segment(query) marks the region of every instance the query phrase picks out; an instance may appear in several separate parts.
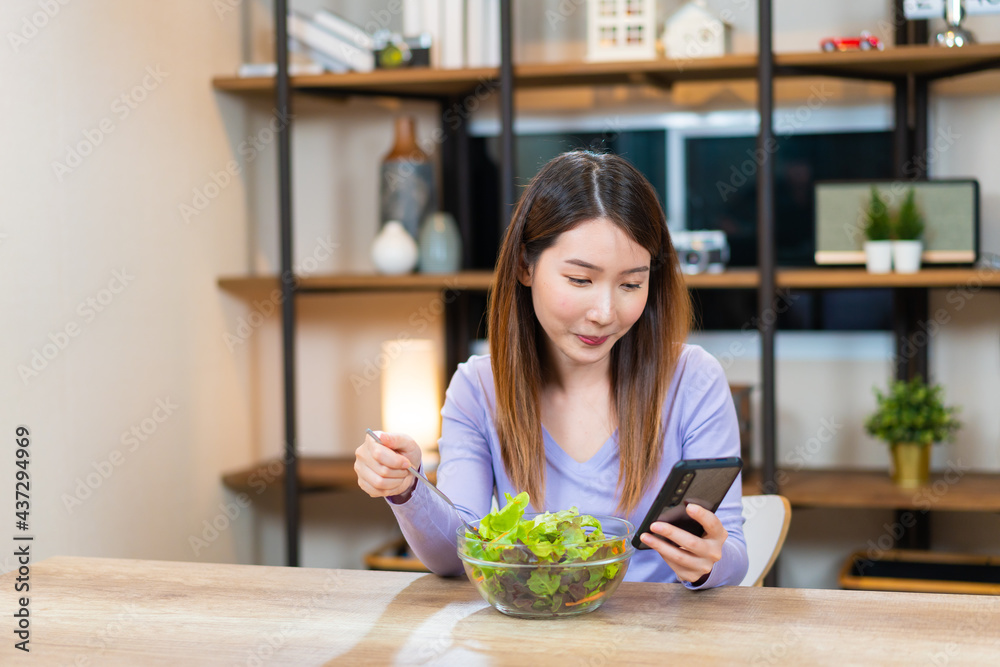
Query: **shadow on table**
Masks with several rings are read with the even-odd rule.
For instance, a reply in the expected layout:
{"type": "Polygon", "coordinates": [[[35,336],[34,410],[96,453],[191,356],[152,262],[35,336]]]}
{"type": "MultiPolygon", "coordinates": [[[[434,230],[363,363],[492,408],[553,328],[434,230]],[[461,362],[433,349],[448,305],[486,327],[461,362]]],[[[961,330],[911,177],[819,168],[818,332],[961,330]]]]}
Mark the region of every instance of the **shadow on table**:
{"type": "MultiPolygon", "coordinates": [[[[327,665],[342,664],[388,663],[392,662],[419,663],[432,661],[453,646],[453,626],[463,616],[469,614],[470,609],[486,604],[466,577],[444,578],[429,573],[415,580],[395,595],[383,612],[351,649],[329,661],[327,665]],[[400,655],[404,649],[408,650],[407,655],[400,655]],[[427,624],[435,616],[434,623],[427,624]]],[[[497,613],[491,607],[479,611],[497,613]]]]}

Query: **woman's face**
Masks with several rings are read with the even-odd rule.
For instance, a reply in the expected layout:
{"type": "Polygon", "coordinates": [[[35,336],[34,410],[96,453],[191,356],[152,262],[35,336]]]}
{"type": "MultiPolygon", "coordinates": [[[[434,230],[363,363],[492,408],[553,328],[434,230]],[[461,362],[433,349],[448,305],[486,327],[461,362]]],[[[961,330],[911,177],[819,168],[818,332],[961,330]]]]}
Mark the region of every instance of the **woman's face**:
{"type": "Polygon", "coordinates": [[[555,243],[541,253],[534,266],[522,271],[520,282],[531,289],[534,311],[547,337],[547,350],[558,364],[585,365],[607,362],[614,343],[626,334],[640,316],[646,304],[650,271],[650,253],[632,240],[618,227],[606,219],[595,219],[581,223],[558,236],[555,243]]]}

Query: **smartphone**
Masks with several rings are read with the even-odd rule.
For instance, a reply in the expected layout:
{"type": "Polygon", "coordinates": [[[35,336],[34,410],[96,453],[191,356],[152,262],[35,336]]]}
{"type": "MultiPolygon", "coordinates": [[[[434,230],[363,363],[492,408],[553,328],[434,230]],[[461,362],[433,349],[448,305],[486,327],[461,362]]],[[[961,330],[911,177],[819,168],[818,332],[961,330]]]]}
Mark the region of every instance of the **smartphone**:
{"type": "Polygon", "coordinates": [[[676,526],[698,537],[704,536],[703,526],[688,515],[686,510],[687,504],[694,503],[715,513],[743,467],[740,457],[727,458],[682,460],[675,464],[631,542],[636,549],[650,549],[639,538],[643,532],[650,532],[650,526],[653,522],[662,521],[676,526]]]}

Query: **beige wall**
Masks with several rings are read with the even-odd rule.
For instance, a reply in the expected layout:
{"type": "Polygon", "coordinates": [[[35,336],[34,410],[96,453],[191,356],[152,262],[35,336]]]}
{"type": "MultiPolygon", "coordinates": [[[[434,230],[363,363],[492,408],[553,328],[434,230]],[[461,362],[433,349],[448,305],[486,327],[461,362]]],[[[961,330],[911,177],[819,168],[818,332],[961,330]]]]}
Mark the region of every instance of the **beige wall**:
{"type": "MultiPolygon", "coordinates": [[[[254,497],[254,505],[229,521],[218,506],[236,501],[219,483],[220,474],[281,451],[280,318],[267,307],[219,291],[217,276],[276,269],[277,259],[275,143],[268,143],[250,160],[239,149],[248,137],[265,138],[273,106],[269,100],[235,98],[211,91],[210,77],[233,71],[242,58],[268,60],[270,44],[269,4],[248,0],[220,16],[210,2],[70,1],[16,52],[9,44],[0,51],[6,159],[2,161],[6,214],[0,222],[0,273],[4,374],[0,381],[1,429],[10,438],[17,423],[32,427],[33,522],[38,556],[70,554],[267,563],[283,562],[280,496],[273,488],[254,497]],[[187,223],[181,209],[234,159],[242,172],[187,223]],[[79,330],[36,377],[23,381],[16,370],[73,323],[79,330]],[[60,180],[52,167],[106,119],[113,125],[93,151],[60,180]],[[121,461],[71,513],[61,500],[104,464],[116,449],[121,461]],[[142,84],[148,66],[166,73],[125,115],[116,99],[142,84]],[[189,541],[214,520],[227,528],[196,553],[189,541]],[[145,425],[150,434],[135,447],[121,434],[145,425]],[[168,399],[177,406],[169,417],[155,408],[168,399]],[[86,299],[104,299],[101,312],[87,310],[86,299]],[[124,268],[128,285],[116,283],[108,284],[124,268]],[[242,330],[250,335],[227,346],[242,330]],[[263,324],[240,329],[247,319],[263,324]]],[[[296,97],[294,144],[296,260],[316,259],[316,270],[371,270],[368,249],[376,229],[376,178],[379,161],[391,144],[391,121],[400,111],[417,115],[419,133],[428,134],[436,123],[434,105],[365,100],[337,101],[296,97]]],[[[378,381],[357,389],[349,379],[378,358],[380,342],[403,333],[442,341],[442,324],[434,295],[311,297],[300,300],[299,433],[303,453],[350,454],[366,426],[380,423],[378,381]]],[[[825,416],[846,425],[809,463],[884,466],[884,451],[859,432],[872,386],[886,377],[885,340],[807,339],[788,342],[778,370],[779,461],[809,441],[825,416]]],[[[997,294],[979,293],[936,335],[931,358],[935,377],[947,384],[950,398],[963,404],[967,426],[956,446],[936,452],[938,465],[959,454],[983,469],[1000,470],[1000,429],[993,407],[998,391],[997,294]]],[[[983,235],[989,249],[1000,252],[1000,175],[991,158],[999,152],[994,95],[934,100],[932,119],[963,134],[934,167],[934,175],[975,175],[983,182],[983,235]]],[[[359,566],[361,554],[397,532],[383,503],[344,492],[305,499],[303,563],[312,566],[359,566]]],[[[781,572],[787,584],[834,585],[836,568],[847,553],[879,535],[888,516],[877,512],[812,512],[796,523],[781,572]]],[[[851,33],[878,19],[881,9],[866,2],[775,3],[778,50],[811,49],[821,34],[851,33]]],[[[559,2],[530,3],[517,1],[520,59],[558,59],[579,49],[581,11],[550,32],[543,16],[559,2]]],[[[997,550],[996,534],[996,517],[949,518],[935,526],[943,542],[965,549],[997,550]]],[[[737,51],[753,50],[754,11],[734,1],[737,51]]],[[[14,30],[39,10],[37,0],[3,3],[0,23],[14,30]]],[[[732,381],[756,380],[759,362],[751,352],[729,365],[732,381]]],[[[379,3],[327,1],[327,5],[360,22],[379,3]]],[[[999,19],[978,19],[977,32],[996,39],[999,19]]],[[[946,292],[934,292],[931,310],[949,305],[946,292]]],[[[0,474],[10,480],[14,470],[10,460],[0,462],[0,474]]],[[[711,350],[724,350],[728,340],[704,340],[711,350]]],[[[304,11],[324,3],[296,3],[304,11]]]]}
{"type": "MultiPolygon", "coordinates": [[[[5,490],[13,490],[13,427],[23,423],[31,428],[31,523],[37,559],[57,554],[195,559],[189,540],[227,499],[218,482],[220,471],[252,461],[250,402],[246,399],[247,365],[226,351],[221,334],[237,310],[215,287],[217,275],[245,271],[248,243],[244,182],[238,180],[227,186],[201,217],[185,225],[177,208],[232,158],[234,141],[243,133],[245,108],[212,92],[208,77],[237,66],[241,41],[239,19],[220,19],[211,4],[194,0],[167,3],[112,0],[47,2],[20,0],[0,5],[5,37],[0,53],[2,94],[4,214],[0,224],[0,300],[3,371],[0,381],[0,422],[7,454],[0,463],[5,490]],[[36,350],[53,358],[36,360],[39,375],[22,379],[17,368],[30,367],[36,350]],[[76,164],[69,150],[85,153],[69,173],[53,163],[76,164]],[[15,51],[10,32],[30,36],[15,51]],[[24,29],[26,19],[44,25],[36,31],[24,29]],[[134,427],[143,439],[127,434],[134,427]]],[[[255,558],[249,531],[227,530],[199,559],[246,562],[255,558]]]]}

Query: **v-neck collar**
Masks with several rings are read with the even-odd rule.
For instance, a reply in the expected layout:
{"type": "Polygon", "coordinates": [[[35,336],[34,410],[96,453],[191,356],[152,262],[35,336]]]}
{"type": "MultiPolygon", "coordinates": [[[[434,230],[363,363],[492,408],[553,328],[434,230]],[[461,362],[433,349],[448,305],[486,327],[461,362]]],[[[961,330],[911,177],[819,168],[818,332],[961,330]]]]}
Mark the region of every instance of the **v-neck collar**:
{"type": "Polygon", "coordinates": [[[547,454],[565,466],[573,470],[584,471],[601,467],[614,455],[617,450],[618,429],[617,428],[595,453],[588,459],[582,462],[578,461],[568,454],[555,440],[543,424],[542,428],[543,436],[543,442],[547,454]]]}

